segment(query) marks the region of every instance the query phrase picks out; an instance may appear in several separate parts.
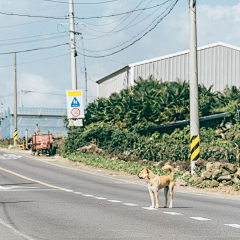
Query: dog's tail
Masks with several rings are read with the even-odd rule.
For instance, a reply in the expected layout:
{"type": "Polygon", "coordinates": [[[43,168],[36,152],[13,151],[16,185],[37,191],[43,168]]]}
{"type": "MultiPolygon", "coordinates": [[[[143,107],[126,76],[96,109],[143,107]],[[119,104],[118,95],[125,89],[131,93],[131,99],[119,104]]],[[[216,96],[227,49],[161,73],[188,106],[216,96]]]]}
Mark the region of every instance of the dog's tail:
{"type": "Polygon", "coordinates": [[[166,166],[162,167],[162,170],[169,170],[170,172],[170,176],[173,181],[173,170],[171,166],[169,165],[164,165],[166,166]]]}

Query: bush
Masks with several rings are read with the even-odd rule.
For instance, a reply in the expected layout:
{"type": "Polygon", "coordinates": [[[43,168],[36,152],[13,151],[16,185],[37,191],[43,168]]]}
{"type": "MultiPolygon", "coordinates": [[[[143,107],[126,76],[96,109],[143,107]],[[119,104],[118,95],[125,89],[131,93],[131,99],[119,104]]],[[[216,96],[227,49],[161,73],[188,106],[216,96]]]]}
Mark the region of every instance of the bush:
{"type": "MultiPolygon", "coordinates": [[[[64,154],[76,151],[78,148],[92,144],[96,144],[100,148],[111,152],[115,151],[119,153],[128,153],[128,155],[135,156],[141,159],[147,159],[148,161],[161,162],[165,162],[169,161],[174,162],[179,161],[189,161],[190,157],[190,126],[186,126],[183,130],[177,129],[171,134],[161,134],[157,132],[154,133],[150,136],[142,136],[139,132],[139,126],[133,126],[131,131],[129,132],[110,123],[101,122],[89,125],[82,129],[73,129],[69,131],[68,136],[65,140],[64,145],[64,154]]],[[[200,144],[201,158],[208,161],[219,161],[223,159],[227,160],[229,162],[235,162],[240,158],[239,143],[239,138],[240,126],[234,126],[231,132],[228,140],[218,139],[215,138],[213,129],[209,128],[200,128],[200,144]]]]}

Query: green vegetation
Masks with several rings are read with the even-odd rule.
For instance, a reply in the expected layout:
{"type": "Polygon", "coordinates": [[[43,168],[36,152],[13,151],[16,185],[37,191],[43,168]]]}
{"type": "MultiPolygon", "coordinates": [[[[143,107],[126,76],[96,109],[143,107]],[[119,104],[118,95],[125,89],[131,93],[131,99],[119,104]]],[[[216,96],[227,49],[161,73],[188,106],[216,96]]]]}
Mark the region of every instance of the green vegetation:
{"type": "MultiPolygon", "coordinates": [[[[81,162],[87,165],[90,165],[96,167],[103,168],[111,170],[119,171],[123,171],[130,174],[135,174],[133,175],[140,173],[143,169],[143,165],[135,162],[126,162],[122,160],[113,160],[103,155],[102,156],[98,156],[93,154],[85,154],[81,152],[76,152],[69,155],[68,158],[69,159],[75,162],[81,162]]],[[[148,168],[152,171],[153,171],[154,174],[163,175],[169,174],[169,171],[165,171],[161,170],[161,167],[157,166],[149,166],[148,168]]],[[[184,173],[182,172],[179,172],[173,176],[176,178],[184,173]]]]}
{"type": "MultiPolygon", "coordinates": [[[[184,166],[184,161],[189,168],[190,149],[190,126],[179,129],[172,130],[165,133],[151,130],[151,127],[163,124],[171,123],[176,121],[189,119],[189,83],[185,81],[171,82],[163,82],[155,80],[151,77],[146,80],[140,79],[135,82],[135,86],[128,89],[123,90],[119,93],[114,93],[108,98],[100,98],[89,104],[85,114],[84,127],[69,127],[68,137],[64,140],[63,155],[76,160],[91,161],[86,164],[99,164],[96,166],[101,167],[101,162],[104,161],[104,167],[115,169],[119,168],[130,173],[136,173],[140,169],[134,165],[145,159],[150,162],[157,162],[162,163],[155,169],[161,169],[160,165],[170,161],[171,164],[181,161],[181,165],[184,166]],[[76,152],[77,148],[94,144],[104,151],[106,156],[98,156],[96,161],[95,156],[90,160],[91,156],[86,154],[80,155],[76,152]],[[109,159],[119,159],[117,161],[109,159]]],[[[222,160],[234,163],[239,163],[240,155],[240,129],[239,116],[237,112],[240,99],[240,90],[235,87],[225,89],[223,93],[217,92],[213,92],[211,87],[207,89],[204,85],[199,85],[199,105],[200,117],[218,113],[228,112],[228,116],[223,120],[213,121],[202,126],[200,130],[200,137],[201,159],[208,161],[218,161],[222,160]],[[226,127],[226,123],[230,123],[230,127],[226,127]],[[214,134],[218,134],[218,139],[214,134]]],[[[69,124],[66,118],[65,123],[69,124]]]]}
{"type": "Polygon", "coordinates": [[[8,148],[9,144],[5,142],[0,142],[0,147],[4,148],[8,148]]]}
{"type": "MultiPolygon", "coordinates": [[[[98,122],[110,122],[119,127],[128,129],[137,124],[146,124],[157,125],[174,122],[175,121],[189,119],[190,115],[189,90],[189,83],[185,81],[171,82],[163,82],[155,80],[151,77],[146,80],[140,79],[135,82],[135,86],[122,90],[119,94],[114,93],[108,98],[100,98],[89,104],[85,119],[85,125],[87,125],[98,122]]],[[[237,104],[240,100],[240,90],[235,87],[225,89],[223,93],[217,92],[212,92],[212,86],[208,90],[204,85],[199,85],[199,116],[206,116],[217,113],[229,112],[229,117],[236,113],[237,104]]]]}

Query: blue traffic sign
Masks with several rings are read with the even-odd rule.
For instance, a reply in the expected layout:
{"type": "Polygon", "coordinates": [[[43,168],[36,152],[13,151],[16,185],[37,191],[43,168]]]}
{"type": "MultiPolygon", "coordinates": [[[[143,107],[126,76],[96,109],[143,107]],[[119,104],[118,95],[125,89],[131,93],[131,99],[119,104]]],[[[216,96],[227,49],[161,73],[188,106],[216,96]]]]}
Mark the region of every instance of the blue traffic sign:
{"type": "Polygon", "coordinates": [[[71,104],[71,107],[80,107],[80,104],[76,97],[75,96],[71,104]]]}

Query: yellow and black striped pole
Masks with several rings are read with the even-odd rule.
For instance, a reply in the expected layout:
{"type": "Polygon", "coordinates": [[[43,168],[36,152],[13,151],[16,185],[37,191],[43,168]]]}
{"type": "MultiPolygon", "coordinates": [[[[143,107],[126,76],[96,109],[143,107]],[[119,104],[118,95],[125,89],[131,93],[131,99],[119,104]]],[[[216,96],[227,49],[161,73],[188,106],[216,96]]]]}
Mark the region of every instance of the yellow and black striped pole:
{"type": "Polygon", "coordinates": [[[190,139],[190,145],[191,157],[191,161],[198,161],[200,157],[200,140],[199,135],[194,135],[196,136],[191,136],[190,139]]]}
{"type": "MultiPolygon", "coordinates": [[[[17,130],[15,128],[14,133],[14,142],[18,141],[17,140],[17,130]]],[[[15,145],[15,144],[14,143],[14,145],[15,145]]]]}

